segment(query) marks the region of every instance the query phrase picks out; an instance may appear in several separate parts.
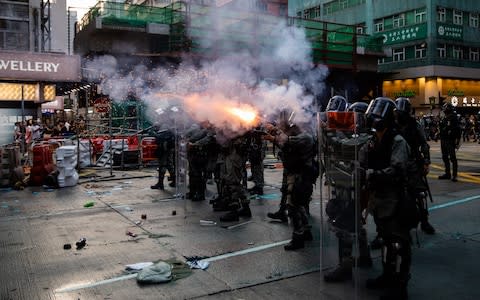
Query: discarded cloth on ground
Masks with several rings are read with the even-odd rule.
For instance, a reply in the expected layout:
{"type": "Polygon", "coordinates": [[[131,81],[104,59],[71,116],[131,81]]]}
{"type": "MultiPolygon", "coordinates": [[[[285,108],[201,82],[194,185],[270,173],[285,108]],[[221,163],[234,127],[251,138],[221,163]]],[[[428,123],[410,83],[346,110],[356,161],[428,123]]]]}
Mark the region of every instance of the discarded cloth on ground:
{"type": "Polygon", "coordinates": [[[174,260],[170,260],[166,261],[159,261],[149,266],[144,267],[137,275],[137,282],[145,284],[154,283],[163,283],[187,277],[191,274],[191,270],[185,263],[174,260]]]}

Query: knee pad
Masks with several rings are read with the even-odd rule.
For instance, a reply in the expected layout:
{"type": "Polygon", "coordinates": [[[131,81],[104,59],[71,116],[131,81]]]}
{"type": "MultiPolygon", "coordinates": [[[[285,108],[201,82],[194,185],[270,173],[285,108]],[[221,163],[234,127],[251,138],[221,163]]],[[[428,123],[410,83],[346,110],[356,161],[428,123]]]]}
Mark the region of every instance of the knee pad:
{"type": "Polygon", "coordinates": [[[395,240],[386,241],[382,252],[385,251],[383,254],[384,263],[389,266],[390,270],[394,273],[400,274],[401,273],[408,273],[409,271],[411,260],[411,250],[408,244],[404,241],[397,240],[393,239],[395,240]]]}

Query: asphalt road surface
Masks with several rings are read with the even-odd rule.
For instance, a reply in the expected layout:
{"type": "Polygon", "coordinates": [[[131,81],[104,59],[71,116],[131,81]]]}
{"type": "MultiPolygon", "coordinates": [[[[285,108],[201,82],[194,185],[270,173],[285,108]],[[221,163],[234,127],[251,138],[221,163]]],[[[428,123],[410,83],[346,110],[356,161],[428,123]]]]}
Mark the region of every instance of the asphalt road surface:
{"type": "MultiPolygon", "coordinates": [[[[266,213],[277,210],[280,199],[281,166],[272,157],[266,162],[272,167],[265,170],[266,186],[265,195],[251,201],[253,217],[233,223],[220,223],[221,212],[213,212],[207,201],[193,202],[176,197],[177,190],[167,187],[165,191],[151,190],[150,186],[156,182],[154,167],[128,171],[115,171],[110,175],[108,170],[82,169],[82,183],[74,187],[51,190],[40,187],[29,187],[22,191],[3,189],[0,194],[0,299],[376,299],[380,293],[365,290],[364,283],[366,278],[378,275],[382,268],[378,250],[372,251],[374,266],[368,270],[356,270],[354,280],[339,284],[327,284],[322,281],[323,272],[337,265],[337,243],[334,235],[323,222],[326,218],[320,214],[328,197],[328,186],[317,183],[311,207],[311,221],[314,231],[314,241],[307,243],[304,250],[285,252],[283,246],[290,238],[292,229],[290,225],[269,221],[266,213]],[[197,257],[210,265],[204,270],[195,268],[188,277],[161,284],[139,285],[133,275],[124,272],[126,265],[135,263],[173,260],[185,262],[187,257],[197,257]],[[80,238],[86,238],[86,246],[77,251],[75,244],[80,238]],[[71,244],[73,249],[64,249],[64,244],[71,244]],[[94,202],[93,207],[83,207],[89,202],[94,202]]],[[[477,287],[480,276],[480,231],[480,144],[464,143],[458,152],[459,162],[459,182],[436,179],[443,172],[438,143],[431,142],[432,166],[428,177],[434,201],[430,206],[430,220],[438,232],[431,237],[419,231],[412,233],[414,237],[412,273],[409,290],[410,299],[480,299],[480,291],[477,287]]],[[[367,227],[370,241],[375,237],[375,229],[370,219],[367,227]]],[[[208,197],[214,197],[215,185],[209,185],[208,197]]]]}

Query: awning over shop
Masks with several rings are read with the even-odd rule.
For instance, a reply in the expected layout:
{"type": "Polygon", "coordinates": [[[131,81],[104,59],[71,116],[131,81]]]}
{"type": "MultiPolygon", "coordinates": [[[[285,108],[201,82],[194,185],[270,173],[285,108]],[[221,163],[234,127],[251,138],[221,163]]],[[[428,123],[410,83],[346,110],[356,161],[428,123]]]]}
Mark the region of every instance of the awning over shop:
{"type": "Polygon", "coordinates": [[[60,96],[57,96],[54,101],[49,102],[41,104],[42,113],[45,112],[57,110],[63,110],[64,108],[64,97],[60,96]]]}

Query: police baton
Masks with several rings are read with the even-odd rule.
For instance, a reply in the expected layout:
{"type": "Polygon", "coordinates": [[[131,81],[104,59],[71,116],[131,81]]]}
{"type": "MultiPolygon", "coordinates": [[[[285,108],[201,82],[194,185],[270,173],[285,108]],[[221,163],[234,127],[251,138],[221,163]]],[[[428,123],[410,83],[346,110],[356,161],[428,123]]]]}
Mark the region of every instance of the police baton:
{"type": "Polygon", "coordinates": [[[422,178],[427,190],[428,195],[431,202],[433,202],[433,199],[429,185],[426,175],[425,174],[422,178]]]}

